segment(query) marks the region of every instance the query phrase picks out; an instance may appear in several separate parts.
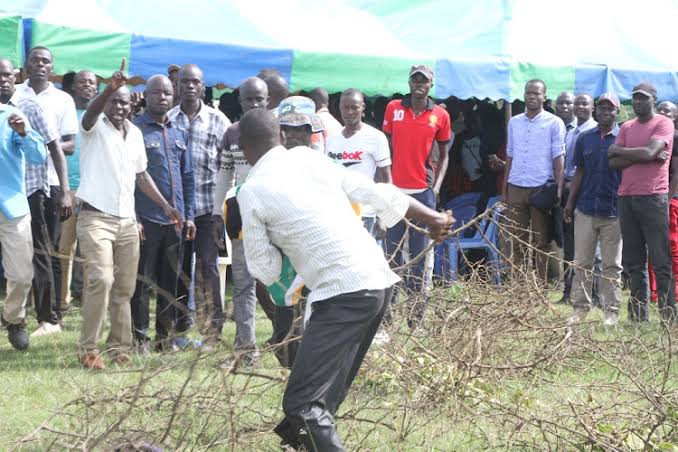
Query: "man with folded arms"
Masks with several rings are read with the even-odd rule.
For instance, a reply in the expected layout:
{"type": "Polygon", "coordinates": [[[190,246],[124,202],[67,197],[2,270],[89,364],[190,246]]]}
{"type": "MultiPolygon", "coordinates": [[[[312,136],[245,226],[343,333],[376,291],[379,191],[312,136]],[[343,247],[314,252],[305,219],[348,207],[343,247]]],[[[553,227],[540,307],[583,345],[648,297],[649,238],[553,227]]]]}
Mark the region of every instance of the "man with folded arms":
{"type": "Polygon", "coordinates": [[[619,218],[623,243],[623,260],[629,271],[631,296],[628,303],[629,319],[637,322],[648,321],[648,275],[647,271],[648,257],[651,262],[656,276],[659,306],[663,319],[668,321],[675,318],[675,290],[672,274],[669,240],[669,217],[668,212],[669,172],[674,134],[674,125],[672,120],[656,113],[655,106],[657,95],[656,87],[644,81],[634,87],[632,93],[632,107],[637,117],[622,124],[615,143],[608,150],[610,167],[622,169],[622,179],[618,190],[619,198],[619,218]]]}

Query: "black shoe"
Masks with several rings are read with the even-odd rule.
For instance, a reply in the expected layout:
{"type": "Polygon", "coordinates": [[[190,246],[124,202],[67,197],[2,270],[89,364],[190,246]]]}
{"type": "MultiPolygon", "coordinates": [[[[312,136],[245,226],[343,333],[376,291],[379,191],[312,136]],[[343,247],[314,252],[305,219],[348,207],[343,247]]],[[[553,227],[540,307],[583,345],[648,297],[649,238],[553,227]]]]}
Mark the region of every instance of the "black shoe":
{"type": "Polygon", "coordinates": [[[569,305],[571,304],[570,297],[569,295],[563,295],[557,302],[556,300],[556,304],[569,305]]]}
{"type": "Polygon", "coordinates": [[[24,322],[19,324],[7,324],[8,335],[8,339],[11,345],[17,350],[26,350],[29,345],[29,338],[24,322]]]}

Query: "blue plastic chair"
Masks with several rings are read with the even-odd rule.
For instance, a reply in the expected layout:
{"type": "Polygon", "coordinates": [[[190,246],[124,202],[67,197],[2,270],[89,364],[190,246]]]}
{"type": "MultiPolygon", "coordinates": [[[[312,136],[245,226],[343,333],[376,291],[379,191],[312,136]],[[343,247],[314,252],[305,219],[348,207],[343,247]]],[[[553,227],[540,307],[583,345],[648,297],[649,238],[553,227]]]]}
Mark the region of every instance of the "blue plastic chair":
{"type": "Polygon", "coordinates": [[[487,208],[492,210],[492,221],[485,218],[478,223],[475,234],[471,237],[451,237],[444,242],[448,259],[448,275],[447,279],[454,282],[457,278],[459,262],[459,251],[463,252],[473,249],[480,249],[486,251],[487,262],[492,270],[492,278],[495,283],[499,284],[501,281],[501,261],[498,250],[499,246],[499,229],[497,225],[501,208],[497,205],[501,198],[497,196],[488,200],[487,208]]]}
{"type": "MultiPolygon", "coordinates": [[[[482,194],[478,192],[470,192],[458,196],[449,201],[443,206],[443,210],[452,209],[455,221],[452,229],[457,229],[472,220],[477,214],[477,205],[482,194]]],[[[446,249],[445,242],[435,246],[434,275],[439,278],[449,279],[449,271],[447,263],[450,261],[448,256],[446,256],[446,249]]],[[[473,233],[473,229],[464,231],[465,236],[473,233]]]]}

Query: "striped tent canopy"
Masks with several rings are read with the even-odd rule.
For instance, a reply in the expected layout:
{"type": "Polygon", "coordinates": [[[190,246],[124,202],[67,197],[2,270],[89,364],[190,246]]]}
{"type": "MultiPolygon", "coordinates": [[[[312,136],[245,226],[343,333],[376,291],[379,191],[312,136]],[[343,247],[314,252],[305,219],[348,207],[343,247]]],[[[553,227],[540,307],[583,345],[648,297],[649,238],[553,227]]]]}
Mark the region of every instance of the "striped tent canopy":
{"type": "Polygon", "coordinates": [[[188,2],[172,0],[0,0],[0,50],[11,55],[17,52],[17,17],[23,18],[24,48],[41,44],[53,50],[56,73],[86,69],[108,77],[126,57],[130,75],[146,78],[155,73],[165,73],[168,64],[196,63],[203,68],[207,84],[233,87],[262,68],[276,68],[289,79],[292,91],[322,86],[333,92],[356,86],[369,94],[407,92],[407,76],[410,65],[428,63],[437,71],[433,95],[443,97],[506,99],[522,98],[523,85],[529,78],[544,78],[551,94],[566,90],[596,95],[613,90],[623,99],[629,99],[632,86],[643,79],[655,83],[661,99],[678,99],[678,53],[674,49],[673,28],[678,22],[677,0],[654,0],[641,3],[624,0],[428,0],[192,0],[188,2]]]}

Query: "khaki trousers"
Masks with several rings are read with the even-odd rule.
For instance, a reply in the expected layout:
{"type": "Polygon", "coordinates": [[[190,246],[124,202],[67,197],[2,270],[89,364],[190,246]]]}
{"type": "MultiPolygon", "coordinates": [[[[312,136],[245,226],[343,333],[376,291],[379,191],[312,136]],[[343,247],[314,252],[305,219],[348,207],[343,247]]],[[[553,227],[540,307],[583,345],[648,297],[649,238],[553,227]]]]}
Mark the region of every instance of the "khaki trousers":
{"type": "Polygon", "coordinates": [[[111,327],[106,343],[108,353],[114,356],[120,353],[127,353],[132,345],[132,330],[130,301],[135,289],[140,247],[137,227],[135,218],[121,218],[89,210],[82,210],[77,220],[76,231],[83,262],[84,285],[83,289],[82,312],[83,320],[79,344],[81,352],[93,352],[97,350],[97,343],[104,327],[107,308],[109,313],[111,327]]]}
{"type": "Polygon", "coordinates": [[[536,265],[537,274],[543,282],[547,280],[547,273],[548,257],[545,253],[549,251],[549,217],[548,213],[531,205],[529,201],[530,194],[537,189],[520,187],[508,184],[508,202],[509,210],[507,214],[508,220],[507,229],[517,237],[508,237],[507,242],[509,255],[513,264],[520,267],[525,263],[528,247],[522,243],[528,243],[543,252],[535,252],[534,260],[536,265]]]}
{"type": "Polygon", "coordinates": [[[576,209],[575,213],[574,224],[575,235],[574,240],[574,260],[575,270],[572,288],[573,299],[573,305],[578,308],[591,309],[592,272],[596,248],[596,243],[600,244],[603,270],[598,289],[602,308],[607,311],[618,312],[621,301],[622,241],[620,225],[617,218],[603,218],[587,215],[576,209]]]}
{"type": "Polygon", "coordinates": [[[30,213],[14,219],[9,219],[0,212],[0,244],[2,248],[2,262],[7,282],[6,296],[2,313],[2,319],[9,324],[18,324],[24,322],[26,315],[26,302],[31,286],[34,273],[32,261],[33,257],[33,243],[31,229],[31,218],[30,213]]]}
{"type": "MultiPolygon", "coordinates": [[[[76,226],[77,217],[75,207],[73,213],[66,221],[62,222],[61,234],[58,252],[60,256],[61,268],[61,292],[59,295],[62,308],[69,305],[71,298],[70,286],[71,282],[73,266],[73,261],[77,245],[76,226]]],[[[76,204],[75,194],[76,190],[70,190],[69,195],[74,208],[76,204]]]]}

